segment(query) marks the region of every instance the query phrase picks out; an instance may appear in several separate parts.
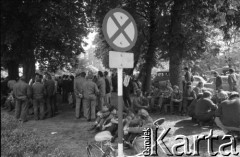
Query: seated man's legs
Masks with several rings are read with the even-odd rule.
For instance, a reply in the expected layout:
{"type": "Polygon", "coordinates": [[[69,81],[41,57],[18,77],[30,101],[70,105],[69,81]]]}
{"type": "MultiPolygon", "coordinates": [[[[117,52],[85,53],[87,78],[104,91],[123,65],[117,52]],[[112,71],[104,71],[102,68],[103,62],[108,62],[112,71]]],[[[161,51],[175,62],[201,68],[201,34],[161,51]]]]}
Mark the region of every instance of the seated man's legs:
{"type": "Polygon", "coordinates": [[[209,122],[213,122],[214,116],[215,115],[214,111],[211,111],[205,114],[197,115],[196,116],[197,120],[200,122],[208,123],[209,122]]]}
{"type": "Polygon", "coordinates": [[[175,107],[177,106],[178,108],[179,114],[180,112],[182,107],[181,103],[182,104],[181,102],[175,102],[171,101],[170,104],[171,113],[174,114],[175,113],[174,108],[175,107]]]}

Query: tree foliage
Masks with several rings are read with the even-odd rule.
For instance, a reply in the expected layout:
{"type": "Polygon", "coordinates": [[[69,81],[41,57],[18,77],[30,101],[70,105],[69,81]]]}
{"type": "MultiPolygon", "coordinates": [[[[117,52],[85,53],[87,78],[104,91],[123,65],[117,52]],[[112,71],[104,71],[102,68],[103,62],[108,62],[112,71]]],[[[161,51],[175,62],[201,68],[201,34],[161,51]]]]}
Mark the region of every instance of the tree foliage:
{"type": "Polygon", "coordinates": [[[232,39],[233,30],[239,29],[239,2],[236,0],[167,0],[160,1],[154,0],[148,0],[140,1],[134,0],[130,1],[126,0],[119,0],[114,3],[110,1],[95,1],[93,10],[96,10],[92,16],[95,22],[95,25],[99,33],[96,44],[97,44],[96,55],[104,61],[104,65],[108,66],[108,51],[111,50],[104,39],[101,33],[101,24],[106,13],[111,9],[116,7],[120,7],[131,13],[136,21],[139,33],[138,41],[135,46],[131,51],[134,52],[136,62],[140,63],[141,71],[140,75],[144,77],[143,85],[144,90],[148,90],[150,86],[150,81],[151,69],[156,65],[160,58],[170,59],[170,69],[171,83],[179,85],[181,84],[181,73],[183,64],[182,60],[198,60],[208,56],[210,52],[212,56],[216,56],[220,51],[221,45],[214,41],[209,42],[208,38],[214,34],[213,29],[218,28],[224,32],[224,40],[232,39]]]}
{"type": "Polygon", "coordinates": [[[51,0],[47,1],[43,0],[33,0],[27,1],[23,0],[15,1],[1,0],[1,35],[2,65],[13,60],[23,65],[23,67],[27,72],[31,67],[30,73],[25,75],[29,75],[34,72],[35,67],[34,66],[37,60],[41,66],[51,71],[56,71],[56,69],[61,68],[71,62],[71,60],[84,51],[82,47],[83,37],[87,35],[88,30],[83,1],[80,0],[74,1],[65,0],[61,1],[55,1],[51,0]]]}

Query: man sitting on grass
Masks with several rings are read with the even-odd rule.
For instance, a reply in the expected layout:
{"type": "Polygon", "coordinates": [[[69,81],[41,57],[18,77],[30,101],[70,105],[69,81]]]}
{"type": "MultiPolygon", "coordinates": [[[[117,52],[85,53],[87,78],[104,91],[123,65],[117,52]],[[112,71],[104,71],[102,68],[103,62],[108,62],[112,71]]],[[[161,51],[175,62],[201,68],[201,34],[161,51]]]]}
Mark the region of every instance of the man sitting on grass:
{"type": "Polygon", "coordinates": [[[200,125],[203,125],[204,123],[208,123],[212,124],[215,116],[215,112],[217,108],[217,105],[214,104],[211,99],[212,97],[212,93],[208,91],[205,91],[203,94],[203,98],[199,100],[196,104],[195,108],[195,112],[196,118],[200,125]]]}
{"type": "Polygon", "coordinates": [[[238,136],[240,137],[240,100],[239,95],[237,92],[233,92],[229,98],[229,100],[226,100],[219,104],[218,109],[216,112],[216,117],[215,119],[216,125],[222,129],[224,133],[228,134],[232,132],[238,132],[238,136]]]}
{"type": "Polygon", "coordinates": [[[173,91],[171,97],[170,107],[171,109],[171,114],[174,114],[174,106],[178,106],[179,115],[181,113],[182,105],[182,98],[183,100],[182,95],[182,93],[177,85],[174,85],[173,87],[173,91]]]}
{"type": "Polygon", "coordinates": [[[138,110],[143,109],[147,109],[149,108],[148,99],[143,96],[141,90],[139,89],[137,89],[136,93],[136,97],[133,98],[133,102],[132,109],[134,112],[135,113],[139,112],[138,111],[138,110]]]}
{"type": "Polygon", "coordinates": [[[113,113],[114,111],[112,110],[116,109],[112,106],[108,107],[109,106],[104,106],[102,110],[97,113],[97,117],[94,123],[90,129],[87,130],[90,131],[96,129],[97,131],[101,130],[102,126],[105,121],[111,114],[111,116],[115,113],[113,113]]]}
{"type": "Polygon", "coordinates": [[[124,130],[125,138],[124,138],[127,143],[133,143],[131,142],[135,139],[134,138],[143,133],[144,128],[152,128],[153,124],[153,120],[150,116],[148,112],[144,109],[140,109],[138,112],[138,116],[137,116],[132,120],[127,123],[124,128],[124,130]]]}
{"type": "Polygon", "coordinates": [[[196,116],[195,113],[195,107],[197,103],[203,96],[203,94],[198,94],[197,99],[194,99],[188,108],[188,114],[191,118],[192,116],[192,122],[197,122],[196,116]]]}

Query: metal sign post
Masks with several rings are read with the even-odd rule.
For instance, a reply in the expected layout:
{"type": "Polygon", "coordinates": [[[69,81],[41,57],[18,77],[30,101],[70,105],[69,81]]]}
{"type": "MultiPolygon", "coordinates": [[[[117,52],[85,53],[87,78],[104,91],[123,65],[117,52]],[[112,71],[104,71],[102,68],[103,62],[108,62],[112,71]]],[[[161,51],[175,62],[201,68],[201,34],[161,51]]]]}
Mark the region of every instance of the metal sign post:
{"type": "Polygon", "coordinates": [[[124,53],[124,51],[128,51],[129,50],[135,45],[137,38],[137,29],[136,24],[132,16],[126,11],[122,9],[118,8],[109,11],[106,15],[103,22],[103,33],[105,38],[108,43],[115,51],[110,51],[109,54],[109,67],[112,68],[117,68],[118,74],[118,157],[124,157],[123,148],[123,140],[122,142],[123,134],[123,125],[122,121],[123,115],[122,116],[123,110],[123,101],[122,97],[123,95],[123,68],[133,68],[134,59],[133,54],[134,53],[124,53]],[[121,52],[116,52],[116,51],[120,51],[121,52]]]}
{"type": "Polygon", "coordinates": [[[123,95],[123,70],[122,68],[118,68],[117,70],[118,78],[118,157],[124,157],[123,150],[123,143],[122,139],[123,137],[123,126],[122,119],[123,115],[122,117],[123,107],[122,103],[123,99],[122,97],[123,95]]]}

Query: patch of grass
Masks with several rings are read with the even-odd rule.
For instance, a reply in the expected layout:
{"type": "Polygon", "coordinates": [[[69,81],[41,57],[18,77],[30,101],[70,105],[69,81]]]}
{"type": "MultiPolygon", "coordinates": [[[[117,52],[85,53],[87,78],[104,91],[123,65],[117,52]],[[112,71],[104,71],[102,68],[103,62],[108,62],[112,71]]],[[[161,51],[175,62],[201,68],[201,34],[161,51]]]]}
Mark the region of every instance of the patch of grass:
{"type": "Polygon", "coordinates": [[[70,157],[71,155],[58,148],[54,148],[49,151],[48,147],[52,144],[51,143],[46,137],[40,135],[36,132],[30,129],[25,129],[23,128],[21,123],[20,123],[12,116],[4,112],[1,112],[1,156],[26,157],[42,157],[46,156],[57,157],[70,157]]]}

